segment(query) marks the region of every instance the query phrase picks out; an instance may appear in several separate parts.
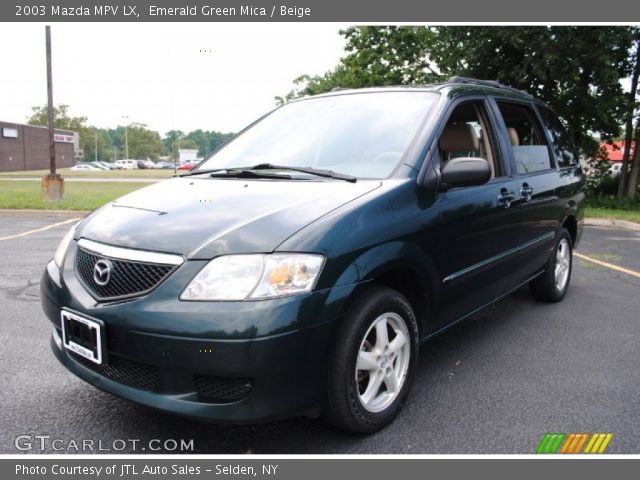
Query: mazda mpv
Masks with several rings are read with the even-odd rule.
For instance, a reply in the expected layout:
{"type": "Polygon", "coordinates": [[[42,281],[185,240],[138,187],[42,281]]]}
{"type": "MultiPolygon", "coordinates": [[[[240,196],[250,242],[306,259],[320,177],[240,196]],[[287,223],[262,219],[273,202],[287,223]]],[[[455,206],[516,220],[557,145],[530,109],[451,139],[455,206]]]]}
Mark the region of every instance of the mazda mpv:
{"type": "Polygon", "coordinates": [[[446,83],[423,86],[341,90],[288,103],[257,120],[184,175],[143,188],[101,207],[74,226],[64,237],[41,279],[42,308],[53,325],[52,348],[57,359],[71,372],[96,387],[123,398],[172,413],[217,422],[255,422],[295,415],[323,416],[335,425],[352,432],[373,432],[391,421],[406,398],[416,373],[420,345],[437,334],[525,284],[540,301],[558,302],[568,293],[573,251],[581,236],[583,217],[583,179],[576,151],[560,120],[548,107],[528,94],[493,82],[453,77],[446,83]]]}

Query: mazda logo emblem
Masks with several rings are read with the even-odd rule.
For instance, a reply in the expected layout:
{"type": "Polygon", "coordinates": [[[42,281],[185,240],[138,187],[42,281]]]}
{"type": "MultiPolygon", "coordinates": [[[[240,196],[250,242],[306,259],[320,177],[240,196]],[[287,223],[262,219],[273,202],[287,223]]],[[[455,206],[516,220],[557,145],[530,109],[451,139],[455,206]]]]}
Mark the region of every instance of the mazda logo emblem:
{"type": "Polygon", "coordinates": [[[94,266],[93,277],[95,283],[101,286],[105,286],[110,280],[113,266],[111,261],[103,259],[96,261],[94,266]]]}

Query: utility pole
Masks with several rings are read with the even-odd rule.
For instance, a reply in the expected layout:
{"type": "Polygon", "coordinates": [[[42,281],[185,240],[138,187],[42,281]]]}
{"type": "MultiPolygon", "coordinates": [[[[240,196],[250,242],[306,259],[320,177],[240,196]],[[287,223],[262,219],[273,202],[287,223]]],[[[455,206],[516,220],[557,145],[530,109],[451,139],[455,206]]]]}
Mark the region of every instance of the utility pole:
{"type": "Polygon", "coordinates": [[[47,82],[48,118],[49,149],[50,163],[50,173],[42,179],[42,188],[45,201],[52,202],[57,202],[62,199],[64,191],[64,185],[62,177],[56,173],[55,144],[54,129],[54,115],[53,96],[52,73],[51,38],[50,26],[45,26],[46,46],[46,60],[47,82]]]}
{"type": "Polygon", "coordinates": [[[128,139],[128,121],[129,117],[127,116],[123,116],[122,118],[126,120],[125,127],[125,159],[129,159],[128,139]]]}
{"type": "Polygon", "coordinates": [[[98,131],[94,130],[94,161],[97,161],[98,159],[98,149],[97,144],[98,146],[97,139],[97,132],[98,131]]]}
{"type": "Polygon", "coordinates": [[[49,143],[50,165],[50,172],[51,176],[56,176],[55,151],[54,124],[53,96],[52,73],[51,43],[50,26],[45,26],[46,38],[46,51],[47,73],[47,88],[48,110],[48,125],[49,143]]]}

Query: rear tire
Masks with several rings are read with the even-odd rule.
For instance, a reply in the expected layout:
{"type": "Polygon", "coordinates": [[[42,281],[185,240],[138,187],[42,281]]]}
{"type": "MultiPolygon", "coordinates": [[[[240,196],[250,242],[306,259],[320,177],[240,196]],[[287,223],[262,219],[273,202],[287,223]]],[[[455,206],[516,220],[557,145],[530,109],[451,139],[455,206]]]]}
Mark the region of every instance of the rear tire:
{"type": "Polygon", "coordinates": [[[381,429],[393,420],[407,395],[414,376],[418,357],[418,328],[416,319],[408,300],[398,292],[387,287],[373,286],[357,299],[337,333],[328,375],[327,396],[323,415],[334,426],[353,433],[370,433],[381,429]]]}
{"type": "Polygon", "coordinates": [[[553,252],[547,263],[544,272],[536,278],[530,282],[530,290],[533,296],[538,300],[548,302],[559,302],[564,298],[568,290],[572,271],[572,239],[570,234],[565,228],[561,228],[555,242],[553,252]]]}

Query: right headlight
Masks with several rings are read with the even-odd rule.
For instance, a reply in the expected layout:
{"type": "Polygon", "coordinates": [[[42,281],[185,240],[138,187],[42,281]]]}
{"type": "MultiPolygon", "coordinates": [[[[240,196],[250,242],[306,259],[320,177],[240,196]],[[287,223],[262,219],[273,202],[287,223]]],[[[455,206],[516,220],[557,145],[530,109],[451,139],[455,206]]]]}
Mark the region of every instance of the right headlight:
{"type": "Polygon", "coordinates": [[[282,254],[264,254],[230,255],[218,257],[209,262],[194,278],[180,296],[180,300],[234,301],[272,298],[312,291],[324,263],[324,256],[312,254],[282,254]]]}
{"type": "Polygon", "coordinates": [[[73,238],[74,233],[79,222],[71,227],[62,239],[59,244],[54,254],[53,260],[60,270],[63,264],[64,258],[70,243],[73,238]]]}

